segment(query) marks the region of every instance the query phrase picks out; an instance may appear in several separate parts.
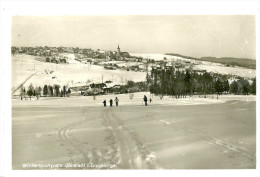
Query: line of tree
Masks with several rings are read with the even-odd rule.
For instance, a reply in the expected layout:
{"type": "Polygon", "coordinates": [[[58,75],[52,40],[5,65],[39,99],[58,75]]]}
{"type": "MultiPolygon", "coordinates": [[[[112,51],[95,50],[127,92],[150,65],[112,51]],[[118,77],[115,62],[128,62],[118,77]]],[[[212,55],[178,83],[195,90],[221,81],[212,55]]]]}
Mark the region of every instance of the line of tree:
{"type": "Polygon", "coordinates": [[[64,97],[69,96],[71,92],[70,88],[68,88],[65,86],[61,87],[60,85],[54,84],[53,86],[49,85],[44,85],[43,90],[43,94],[46,98],[46,96],[57,97],[64,97]]]}
{"type": "Polygon", "coordinates": [[[149,86],[150,92],[157,95],[171,95],[177,98],[186,97],[187,94],[191,96],[195,94],[202,95],[206,98],[208,94],[215,94],[220,95],[224,93],[245,94],[256,94],[256,80],[254,79],[252,86],[248,81],[242,78],[237,81],[235,81],[230,84],[226,75],[216,74],[209,73],[205,71],[201,73],[187,69],[186,71],[178,71],[180,70],[175,71],[174,67],[170,67],[166,69],[159,68],[159,69],[153,67],[150,74],[147,73],[147,82],[149,86]]]}
{"type": "Polygon", "coordinates": [[[236,81],[233,81],[230,85],[230,93],[241,95],[246,95],[251,94],[256,95],[256,78],[253,79],[253,82],[251,86],[248,81],[248,80],[242,78],[236,81]]]}
{"type": "Polygon", "coordinates": [[[41,90],[42,91],[41,87],[36,87],[34,88],[32,84],[30,84],[26,92],[25,86],[24,88],[22,85],[20,93],[21,99],[22,101],[25,96],[26,98],[26,94],[28,97],[29,95],[30,101],[32,96],[36,96],[38,100],[41,94],[41,90]]]}
{"type": "Polygon", "coordinates": [[[30,84],[26,92],[25,87],[21,87],[20,96],[21,94],[21,100],[27,95],[30,99],[31,101],[31,97],[35,96],[38,100],[41,95],[45,96],[56,97],[64,97],[69,96],[71,92],[70,88],[68,88],[65,86],[61,87],[60,85],[54,84],[53,86],[49,85],[44,85],[43,89],[41,86],[35,87],[31,84],[30,84]]]}

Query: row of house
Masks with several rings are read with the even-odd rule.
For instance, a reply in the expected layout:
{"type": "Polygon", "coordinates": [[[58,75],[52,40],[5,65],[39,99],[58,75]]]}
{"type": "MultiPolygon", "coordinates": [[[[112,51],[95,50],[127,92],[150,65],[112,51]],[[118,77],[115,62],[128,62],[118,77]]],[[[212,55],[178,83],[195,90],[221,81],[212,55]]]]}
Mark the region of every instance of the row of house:
{"type": "Polygon", "coordinates": [[[80,94],[85,96],[90,95],[96,95],[110,93],[113,91],[114,92],[116,90],[121,88],[121,85],[118,85],[111,82],[113,81],[107,81],[103,83],[93,83],[88,85],[78,86],[71,86],[70,88],[72,91],[72,93],[80,93],[80,94]]]}
{"type": "Polygon", "coordinates": [[[14,47],[16,46],[11,47],[12,54],[23,53],[36,56],[45,56],[43,57],[52,56],[56,56],[61,53],[75,54],[79,55],[83,55],[84,57],[97,58],[102,59],[119,60],[123,60],[126,58],[130,58],[130,56],[128,52],[121,52],[120,49],[119,44],[118,47],[116,51],[108,51],[97,49],[97,50],[82,48],[75,47],[77,48],[69,47],[50,47],[46,46],[42,47],[43,46],[35,47],[14,47]]]}

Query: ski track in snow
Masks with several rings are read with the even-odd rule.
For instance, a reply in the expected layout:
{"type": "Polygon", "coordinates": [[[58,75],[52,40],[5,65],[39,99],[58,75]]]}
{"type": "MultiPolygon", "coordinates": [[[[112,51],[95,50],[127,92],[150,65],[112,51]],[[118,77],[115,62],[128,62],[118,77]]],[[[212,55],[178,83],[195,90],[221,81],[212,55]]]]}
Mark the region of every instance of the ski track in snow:
{"type": "Polygon", "coordinates": [[[68,136],[68,132],[73,132],[74,128],[84,123],[88,123],[89,119],[74,122],[67,125],[59,129],[57,133],[59,138],[67,146],[63,146],[60,148],[69,148],[69,156],[71,159],[72,163],[81,163],[108,164],[116,164],[118,169],[158,169],[159,167],[156,163],[156,156],[154,152],[151,152],[137,136],[135,133],[130,131],[116,115],[112,112],[110,108],[104,109],[104,111],[101,119],[105,128],[104,132],[106,136],[105,140],[107,145],[101,149],[92,145],[91,141],[86,145],[74,138],[74,140],[68,136]]]}

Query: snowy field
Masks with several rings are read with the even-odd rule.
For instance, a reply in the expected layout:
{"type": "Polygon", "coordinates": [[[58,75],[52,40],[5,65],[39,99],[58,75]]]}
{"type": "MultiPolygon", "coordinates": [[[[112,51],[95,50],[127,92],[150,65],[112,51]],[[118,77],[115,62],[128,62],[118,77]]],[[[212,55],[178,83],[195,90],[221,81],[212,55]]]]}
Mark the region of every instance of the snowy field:
{"type": "Polygon", "coordinates": [[[251,169],[256,168],[256,107],[255,96],[236,96],[230,95],[220,96],[220,100],[210,96],[206,99],[197,97],[176,100],[168,97],[163,98],[153,97],[153,101],[146,108],[141,100],[144,94],[150,98],[148,93],[135,93],[131,101],[128,94],[99,96],[94,101],[92,97],[79,97],[31,100],[12,100],[12,159],[13,169],[131,169],[251,169]],[[119,99],[119,107],[103,107],[101,103],[104,99],[115,98],[116,95],[119,99]],[[38,167],[32,167],[31,164],[38,164],[38,167]],[[65,166],[69,163],[76,166],[65,166]],[[57,165],[51,167],[45,164],[57,165]]]}
{"type": "Polygon", "coordinates": [[[161,105],[165,106],[176,105],[176,106],[181,105],[189,105],[212,104],[217,104],[232,100],[247,101],[245,102],[252,101],[256,101],[256,97],[252,95],[245,96],[241,95],[221,95],[218,100],[216,95],[210,95],[206,98],[198,97],[200,96],[195,95],[191,97],[187,96],[188,97],[180,99],[176,99],[170,96],[164,96],[162,100],[160,97],[151,95],[149,92],[139,92],[137,93],[133,93],[133,97],[134,98],[130,99],[130,94],[121,94],[99,95],[94,97],[92,96],[80,96],[70,97],[66,98],[66,102],[64,102],[64,98],[60,97],[42,97],[37,101],[35,97],[30,101],[28,97],[28,100],[21,101],[18,96],[17,99],[13,99],[13,105],[17,106],[21,106],[25,104],[32,106],[42,105],[59,107],[70,106],[95,106],[102,107],[103,105],[102,101],[106,100],[108,105],[109,99],[115,99],[115,97],[118,97],[120,101],[120,105],[144,105],[143,98],[145,94],[148,99],[152,98],[152,105],[161,105]]]}
{"type": "Polygon", "coordinates": [[[211,72],[223,74],[230,74],[247,78],[252,78],[256,77],[256,70],[254,69],[250,69],[239,67],[227,67],[223,65],[218,63],[214,63],[210,62],[187,59],[180,57],[168,55],[158,54],[144,54],[132,53],[129,55],[153,59],[156,61],[163,60],[164,56],[165,57],[169,60],[175,61],[179,60],[188,61],[192,63],[196,64],[193,69],[200,70],[205,70],[209,72],[211,72]]]}
{"type": "Polygon", "coordinates": [[[188,59],[182,58],[182,57],[167,55],[162,54],[150,53],[145,54],[141,53],[130,53],[131,56],[141,57],[145,58],[154,59],[155,61],[159,61],[164,59],[164,57],[165,57],[170,60],[176,61],[176,60],[191,61],[188,59]]]}
{"type": "Polygon", "coordinates": [[[83,64],[77,61],[73,64],[56,64],[52,63],[42,62],[35,60],[35,56],[25,55],[13,55],[12,58],[12,88],[16,88],[30,76],[36,74],[23,84],[27,88],[31,82],[36,86],[42,86],[46,84],[74,85],[80,83],[85,84],[88,80],[91,82],[102,82],[102,76],[104,81],[111,80],[116,84],[124,83],[128,80],[139,81],[144,81],[146,75],[144,72],[140,72],[112,70],[105,70],[102,66],[83,64]]]}
{"type": "Polygon", "coordinates": [[[256,70],[254,69],[249,69],[238,67],[229,67],[221,66],[203,65],[196,65],[192,68],[195,70],[208,70],[206,71],[211,72],[225,74],[231,74],[235,76],[238,76],[246,78],[255,78],[256,76],[256,70]]]}

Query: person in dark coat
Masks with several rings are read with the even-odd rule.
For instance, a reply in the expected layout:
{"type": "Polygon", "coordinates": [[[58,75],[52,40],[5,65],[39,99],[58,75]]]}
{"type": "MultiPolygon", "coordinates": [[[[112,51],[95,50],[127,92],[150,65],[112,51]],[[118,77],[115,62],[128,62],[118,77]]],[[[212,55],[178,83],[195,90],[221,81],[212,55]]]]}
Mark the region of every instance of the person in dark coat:
{"type": "Polygon", "coordinates": [[[150,101],[151,104],[152,100],[151,97],[149,101],[150,101]]]}
{"type": "Polygon", "coordinates": [[[147,106],[147,102],[148,100],[145,94],[143,99],[145,103],[145,106],[147,106]]]}
{"type": "Polygon", "coordinates": [[[116,107],[118,107],[119,100],[116,96],[115,103],[116,101],[116,107]]]}
{"type": "Polygon", "coordinates": [[[113,105],[113,100],[111,98],[109,102],[110,102],[110,107],[114,106],[113,105]]]}
{"type": "Polygon", "coordinates": [[[104,107],[106,107],[106,100],[103,101],[104,107]]]}

